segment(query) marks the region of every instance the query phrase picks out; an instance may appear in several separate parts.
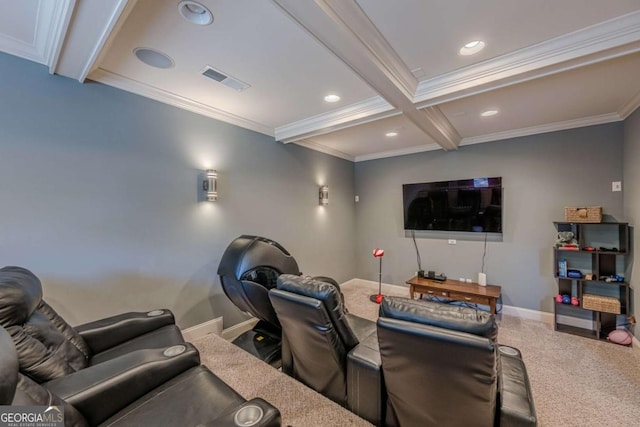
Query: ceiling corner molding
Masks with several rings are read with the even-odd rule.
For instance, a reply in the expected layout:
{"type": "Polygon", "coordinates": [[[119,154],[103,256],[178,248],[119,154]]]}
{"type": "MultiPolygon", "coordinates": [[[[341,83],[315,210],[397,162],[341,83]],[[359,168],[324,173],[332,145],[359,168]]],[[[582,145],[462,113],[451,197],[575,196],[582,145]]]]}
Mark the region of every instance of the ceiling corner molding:
{"type": "Polygon", "coordinates": [[[640,39],[640,11],[638,11],[560,36],[553,39],[457,70],[420,81],[413,102],[425,106],[435,100],[440,103],[504,86],[503,80],[527,73],[526,78],[512,81],[509,85],[541,77],[551,73],[544,67],[557,66],[552,73],[564,71],[581,65],[586,65],[611,58],[608,50],[618,48],[614,55],[619,56],[640,50],[638,43],[640,39]],[[583,64],[570,61],[585,57],[583,64]],[[560,65],[567,62],[566,68],[560,65]]]}
{"type": "Polygon", "coordinates": [[[640,90],[627,102],[622,106],[618,109],[618,113],[622,121],[630,115],[637,109],[640,107],[640,90]]]}
{"type": "Polygon", "coordinates": [[[403,92],[408,99],[412,99],[418,86],[418,81],[409,68],[360,6],[355,0],[315,0],[319,7],[346,33],[357,39],[362,46],[366,48],[369,57],[386,76],[391,81],[403,92]]]}
{"type": "Polygon", "coordinates": [[[270,127],[206,105],[158,88],[138,82],[117,74],[99,68],[93,71],[87,78],[97,82],[101,83],[173,106],[198,114],[228,123],[260,133],[270,136],[274,136],[273,129],[270,127]]]}
{"type": "Polygon", "coordinates": [[[49,41],[45,51],[46,53],[46,64],[49,68],[49,73],[54,75],[62,49],[64,44],[69,26],[76,4],[76,0],[63,0],[55,3],[56,8],[53,13],[51,25],[49,41]]]}
{"type": "Polygon", "coordinates": [[[118,0],[114,8],[112,13],[106,21],[105,26],[82,70],[77,80],[83,84],[85,80],[93,70],[99,66],[99,59],[103,51],[119,30],[137,2],[137,0],[118,0]]]}
{"type": "Polygon", "coordinates": [[[460,146],[470,145],[501,140],[551,132],[571,129],[620,121],[623,120],[618,113],[609,113],[606,114],[554,123],[539,125],[523,128],[500,132],[472,137],[466,137],[462,139],[460,146]]]}
{"type": "Polygon", "coordinates": [[[335,110],[306,118],[292,123],[277,127],[275,130],[275,136],[276,140],[286,143],[296,142],[297,141],[376,120],[400,114],[401,113],[379,95],[360,102],[335,110]]]}
{"type": "Polygon", "coordinates": [[[344,159],[349,161],[354,162],[355,158],[348,154],[338,150],[322,145],[310,140],[297,140],[295,144],[306,148],[336,157],[344,159]]]}
{"type": "Polygon", "coordinates": [[[399,156],[420,153],[420,152],[433,151],[441,150],[443,148],[437,144],[429,144],[414,147],[410,147],[401,149],[392,150],[369,154],[356,156],[355,158],[355,162],[359,162],[379,159],[399,156]]]}

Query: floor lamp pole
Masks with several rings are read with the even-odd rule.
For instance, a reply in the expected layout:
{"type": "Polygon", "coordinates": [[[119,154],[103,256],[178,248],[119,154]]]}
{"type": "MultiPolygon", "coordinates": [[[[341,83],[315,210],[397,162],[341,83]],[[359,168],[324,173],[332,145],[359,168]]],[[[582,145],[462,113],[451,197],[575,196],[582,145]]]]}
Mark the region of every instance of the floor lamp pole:
{"type": "Polygon", "coordinates": [[[381,292],[382,270],[382,258],[384,254],[384,250],[379,248],[375,248],[373,252],[374,258],[379,258],[379,286],[378,293],[370,296],[370,300],[378,304],[382,303],[383,296],[381,292]]]}

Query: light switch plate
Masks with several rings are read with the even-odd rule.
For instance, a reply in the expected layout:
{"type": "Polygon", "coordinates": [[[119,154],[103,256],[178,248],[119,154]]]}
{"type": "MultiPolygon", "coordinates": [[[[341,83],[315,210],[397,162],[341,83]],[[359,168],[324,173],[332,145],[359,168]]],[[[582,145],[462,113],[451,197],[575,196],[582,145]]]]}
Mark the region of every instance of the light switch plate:
{"type": "Polygon", "coordinates": [[[613,182],[612,183],[612,192],[618,192],[622,191],[622,182],[620,181],[615,181],[613,182]]]}

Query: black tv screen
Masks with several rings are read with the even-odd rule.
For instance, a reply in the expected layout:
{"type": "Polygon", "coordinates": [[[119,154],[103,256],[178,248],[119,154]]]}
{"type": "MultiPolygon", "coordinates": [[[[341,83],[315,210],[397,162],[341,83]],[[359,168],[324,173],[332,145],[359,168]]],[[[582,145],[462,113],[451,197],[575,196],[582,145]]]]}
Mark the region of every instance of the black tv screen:
{"type": "Polygon", "coordinates": [[[490,178],[479,178],[451,181],[407,184],[403,184],[404,230],[431,230],[450,231],[502,233],[502,180],[500,176],[490,178]]]}

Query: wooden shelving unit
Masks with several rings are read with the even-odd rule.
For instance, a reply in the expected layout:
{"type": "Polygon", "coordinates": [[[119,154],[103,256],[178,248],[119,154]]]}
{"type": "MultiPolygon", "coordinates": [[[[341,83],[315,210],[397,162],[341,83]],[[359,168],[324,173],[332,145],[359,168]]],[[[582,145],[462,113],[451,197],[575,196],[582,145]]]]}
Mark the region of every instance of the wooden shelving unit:
{"type": "Polygon", "coordinates": [[[630,316],[630,288],[626,274],[630,244],[629,223],[612,222],[590,223],[554,222],[557,231],[572,231],[577,239],[579,250],[565,250],[554,247],[554,265],[559,294],[567,294],[579,297],[580,305],[576,306],[554,302],[554,329],[558,331],[595,339],[605,339],[610,331],[616,328],[618,316],[630,316]],[[585,294],[598,295],[616,298],[620,303],[620,314],[583,308],[583,298],[585,294]],[[559,277],[559,264],[560,260],[567,260],[568,269],[581,270],[583,278],[559,277]],[[591,329],[562,323],[570,318],[581,319],[581,323],[591,323],[591,329]],[[615,281],[607,282],[601,278],[613,275],[623,276],[625,280],[620,282],[615,281]],[[584,278],[585,274],[593,274],[593,279],[584,278]],[[591,246],[596,250],[584,250],[591,246]]]}

